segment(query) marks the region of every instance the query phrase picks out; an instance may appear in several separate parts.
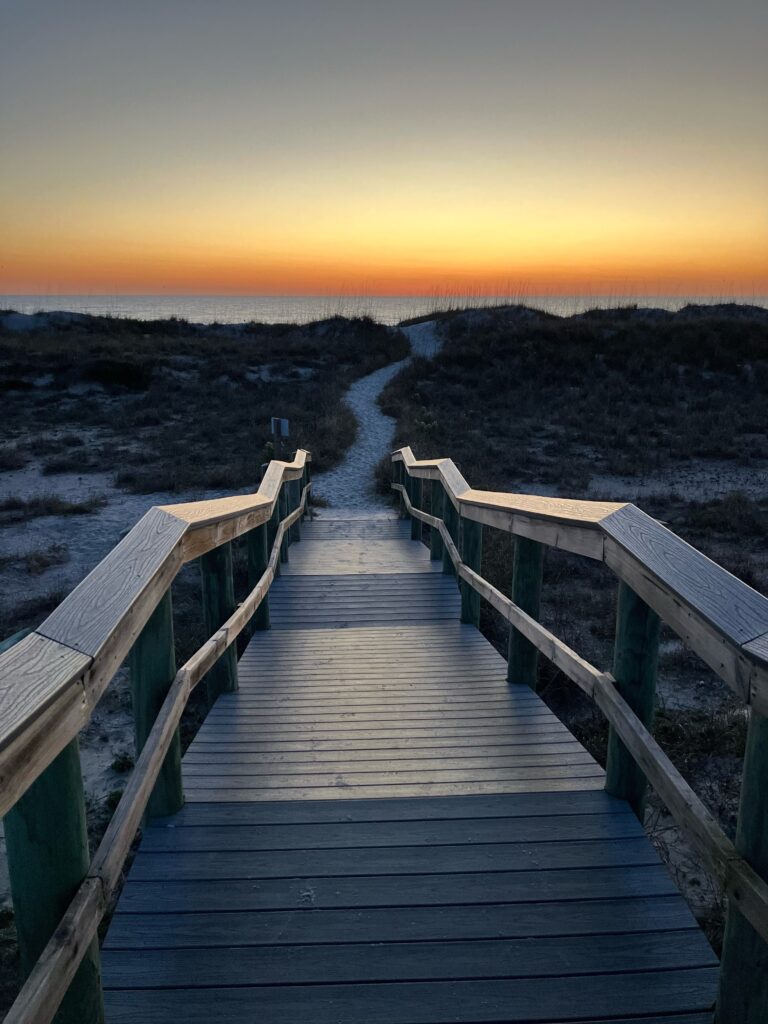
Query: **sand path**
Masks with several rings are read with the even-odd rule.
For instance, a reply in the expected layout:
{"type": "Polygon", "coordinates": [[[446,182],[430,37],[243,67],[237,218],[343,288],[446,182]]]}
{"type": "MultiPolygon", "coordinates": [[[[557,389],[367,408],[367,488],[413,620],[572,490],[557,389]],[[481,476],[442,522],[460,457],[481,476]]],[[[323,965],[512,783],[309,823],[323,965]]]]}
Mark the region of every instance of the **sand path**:
{"type": "MultiPolygon", "coordinates": [[[[377,400],[386,385],[409,361],[410,357],[385,367],[355,382],[348,391],[346,399],[358,422],[358,436],[338,467],[315,478],[314,485],[315,492],[330,503],[328,512],[320,511],[320,516],[339,518],[362,518],[381,515],[391,510],[383,497],[374,492],[374,475],[376,464],[392,447],[395,430],[395,420],[381,412],[377,400]]],[[[439,350],[440,340],[433,320],[402,328],[411,343],[412,354],[429,358],[439,350]]]]}

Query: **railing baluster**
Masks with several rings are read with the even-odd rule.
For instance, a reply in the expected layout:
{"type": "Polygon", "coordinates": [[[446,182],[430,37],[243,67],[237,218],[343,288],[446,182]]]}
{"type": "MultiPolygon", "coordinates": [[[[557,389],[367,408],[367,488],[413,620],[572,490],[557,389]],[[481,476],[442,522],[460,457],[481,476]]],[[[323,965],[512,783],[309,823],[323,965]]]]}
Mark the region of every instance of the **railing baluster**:
{"type": "MultiPolygon", "coordinates": [[[[459,526],[460,550],[462,560],[468,567],[480,574],[481,568],[482,544],[482,524],[460,516],[459,526]]],[[[461,622],[479,626],[481,597],[466,581],[462,580],[460,584],[461,596],[461,622]]]]}
{"type": "MultiPolygon", "coordinates": [[[[301,481],[301,489],[302,491],[311,483],[310,464],[306,462],[304,468],[301,481]]],[[[302,517],[306,519],[310,518],[309,501],[309,493],[306,501],[302,517]]]]}
{"type": "MultiPolygon", "coordinates": [[[[438,480],[432,480],[430,484],[431,514],[439,518],[443,518],[443,506],[445,501],[445,497],[442,483],[438,480]]],[[[444,547],[442,539],[438,530],[430,528],[430,556],[432,560],[441,560],[444,555],[444,547]]]]}
{"type": "MultiPolygon", "coordinates": [[[[645,727],[651,731],[655,709],[656,681],[660,619],[627,584],[620,582],[618,592],[613,672],[618,690],[645,727]]],[[[628,801],[642,822],[646,787],[645,774],[611,727],[609,731],[605,789],[608,793],[628,801]]]]}
{"type": "MultiPolygon", "coordinates": [[[[448,493],[443,489],[443,520],[448,531],[457,549],[459,545],[459,515],[448,493]]],[[[443,565],[442,570],[444,574],[456,576],[456,570],[447,548],[444,547],[443,556],[443,565]]]]}
{"type": "MultiPolygon", "coordinates": [[[[409,495],[412,506],[421,510],[423,489],[421,479],[413,477],[409,477],[409,495]]],[[[422,527],[422,523],[415,516],[411,516],[411,539],[421,541],[423,532],[422,527]]]]}
{"type": "MultiPolygon", "coordinates": [[[[132,648],[129,659],[135,736],[136,756],[141,752],[176,673],[171,593],[169,589],[160,601],[132,648]]],[[[147,817],[169,816],[177,812],[183,804],[180,737],[177,729],[147,806],[147,817]]]]}
{"type": "MultiPolygon", "coordinates": [[[[266,569],[269,557],[268,540],[268,524],[264,523],[250,531],[247,536],[248,587],[250,591],[254,588],[266,569]]],[[[269,593],[267,592],[256,611],[251,622],[251,630],[265,630],[270,628],[269,593]]]]}
{"type": "MultiPolygon", "coordinates": [[[[302,481],[299,479],[288,482],[289,509],[289,513],[298,508],[301,502],[302,481]]],[[[290,544],[301,540],[301,536],[300,517],[289,527],[290,537],[290,544]]]]}
{"type": "MultiPolygon", "coordinates": [[[[201,556],[204,622],[207,636],[212,636],[221,625],[233,614],[236,608],[232,568],[232,557],[231,542],[227,542],[201,556]]],[[[212,704],[220,693],[232,692],[238,689],[236,650],[233,644],[225,652],[209,672],[206,682],[209,704],[212,704]]]]}
{"type": "MultiPolygon", "coordinates": [[[[515,537],[514,546],[511,597],[512,601],[533,618],[538,619],[540,612],[540,601],[543,566],[543,544],[523,537],[515,537]]],[[[526,685],[535,690],[537,686],[538,660],[538,649],[514,627],[510,626],[508,642],[507,681],[511,683],[526,685]]]]}
{"type": "MultiPolygon", "coordinates": [[[[768,944],[759,936],[731,899],[728,905],[722,955],[716,1018],[719,1024],[764,1024],[768,1007],[768,944]]],[[[735,843],[737,851],[762,878],[768,877],[768,719],[752,710],[747,735],[737,830],[735,843]]]]}
{"type": "MultiPolygon", "coordinates": [[[[267,540],[268,550],[271,555],[279,525],[280,515],[280,504],[278,499],[275,503],[274,509],[267,523],[267,540]]],[[[280,576],[280,559],[278,558],[275,569],[275,576],[280,576]]]]}
{"type": "MultiPolygon", "coordinates": [[[[77,737],[70,741],[5,816],[4,825],[8,866],[22,972],[25,978],[31,971],[88,871],[89,856],[84,795],[77,737]]],[[[94,938],[80,964],[56,1017],[56,1024],[102,1024],[104,1018],[98,941],[94,938]]]]}
{"type": "MultiPolygon", "coordinates": [[[[282,521],[289,513],[289,506],[287,486],[284,482],[278,495],[279,521],[282,521]]],[[[290,531],[286,530],[283,535],[283,538],[280,549],[280,562],[287,563],[289,559],[290,531]]]]}
{"type": "MultiPolygon", "coordinates": [[[[404,464],[401,462],[393,462],[393,482],[401,485],[407,488],[407,476],[404,464]]],[[[398,509],[400,519],[407,518],[407,514],[404,495],[398,491],[398,509]]]]}

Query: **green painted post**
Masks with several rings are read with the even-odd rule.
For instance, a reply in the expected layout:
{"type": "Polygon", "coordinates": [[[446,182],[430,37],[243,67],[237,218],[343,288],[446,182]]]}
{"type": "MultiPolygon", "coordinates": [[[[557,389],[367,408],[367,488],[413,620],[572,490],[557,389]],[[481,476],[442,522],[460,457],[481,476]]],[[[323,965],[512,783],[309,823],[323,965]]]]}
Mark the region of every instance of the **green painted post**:
{"type": "MultiPolygon", "coordinates": [[[[410,477],[410,497],[412,506],[421,510],[422,504],[422,480],[414,477],[410,477]]],[[[421,541],[422,539],[422,522],[415,516],[411,516],[411,539],[421,541]]]]}
{"type": "MultiPolygon", "coordinates": [[[[618,690],[647,729],[652,730],[655,705],[656,683],[660,621],[655,612],[624,582],[620,582],[618,594],[613,671],[618,690]]],[[[641,821],[643,817],[646,783],[645,775],[611,727],[609,728],[605,790],[611,794],[628,801],[641,821]]]]}
{"type": "MultiPolygon", "coordinates": [[[[267,523],[267,537],[268,557],[272,557],[271,556],[279,524],[280,507],[278,498],[273,511],[267,523]]],[[[280,574],[280,559],[278,558],[275,569],[275,575],[277,578],[280,574]]]]}
{"type": "MultiPolygon", "coordinates": [[[[768,1018],[768,946],[743,916],[733,901],[729,901],[722,953],[716,1019],[719,1024],[763,1024],[768,1018]]],[[[737,850],[762,879],[768,879],[768,751],[768,720],[752,710],[748,730],[744,761],[739,813],[735,844],[737,850]]]]}
{"type": "MultiPolygon", "coordinates": [[[[405,470],[403,461],[399,461],[392,464],[394,482],[406,486],[405,477],[405,470]]],[[[404,497],[402,492],[398,492],[398,505],[399,515],[401,519],[406,518],[407,514],[404,497]]]]}
{"type": "MultiPolygon", "coordinates": [[[[305,464],[301,481],[301,486],[302,492],[310,484],[310,465],[307,461],[305,464]]],[[[302,516],[302,518],[309,518],[309,514],[310,492],[308,492],[307,499],[302,516]]]]}
{"type": "MultiPolygon", "coordinates": [[[[412,505],[414,504],[414,483],[409,472],[406,468],[406,464],[402,463],[402,484],[405,489],[406,487],[406,492],[412,505]]],[[[411,531],[413,537],[413,526],[414,518],[407,509],[403,511],[407,518],[411,520],[411,531]]]]}
{"type": "MultiPolygon", "coordinates": [[[[131,649],[129,660],[136,752],[137,757],[143,748],[176,673],[171,593],[169,589],[161,600],[131,649]]],[[[177,728],[147,806],[147,816],[151,818],[175,814],[183,806],[180,735],[177,728]]]]}
{"type": "MultiPolygon", "coordinates": [[[[283,484],[279,493],[278,503],[279,511],[279,520],[282,521],[288,514],[288,501],[287,484],[283,484]]],[[[284,531],[283,538],[280,549],[280,562],[287,563],[289,559],[290,531],[284,531]]]]}
{"type": "MultiPolygon", "coordinates": [[[[443,518],[449,533],[455,545],[458,547],[459,527],[459,515],[453,503],[448,495],[443,488],[443,518]]],[[[444,544],[443,559],[443,573],[455,576],[456,570],[447,548],[444,544]]]]}
{"type": "MultiPolygon", "coordinates": [[[[543,565],[543,544],[523,537],[515,537],[514,545],[512,585],[511,600],[533,618],[538,619],[540,611],[540,601],[543,565]]],[[[537,685],[538,649],[516,629],[510,625],[508,644],[507,682],[526,685],[535,690],[537,685]]]]}
{"type": "MultiPolygon", "coordinates": [[[[460,517],[459,528],[461,558],[465,565],[479,573],[481,569],[482,539],[482,527],[480,523],[460,517]]],[[[463,579],[460,584],[461,596],[461,622],[472,624],[478,627],[480,619],[480,595],[463,579]]]]}
{"type": "MultiPolygon", "coordinates": [[[[206,636],[211,637],[219,628],[236,610],[232,569],[232,556],[231,543],[227,542],[201,556],[203,608],[206,636]]],[[[233,642],[207,674],[207,688],[209,704],[212,704],[220,693],[232,692],[238,689],[236,648],[233,642]]]]}
{"type": "MultiPolygon", "coordinates": [[[[53,934],[89,867],[89,857],[85,804],[77,738],[73,739],[32,784],[4,819],[7,857],[22,973],[26,979],[53,934]]],[[[98,939],[93,939],[55,1016],[55,1024],[102,1024],[104,1017],[98,939]]]]}
{"type": "MultiPolygon", "coordinates": [[[[293,511],[299,507],[301,499],[301,479],[288,482],[288,495],[289,513],[293,511]]],[[[291,526],[289,530],[290,534],[290,544],[301,540],[301,534],[300,517],[291,526]]]]}
{"type": "MultiPolygon", "coordinates": [[[[267,542],[268,524],[265,523],[249,531],[247,535],[247,551],[248,581],[249,591],[254,588],[265,571],[268,563],[268,547],[267,542]]],[[[251,624],[251,630],[265,630],[270,628],[269,597],[268,591],[254,614],[251,624]]]]}
{"type": "MultiPolygon", "coordinates": [[[[430,484],[431,506],[431,514],[436,517],[442,519],[443,515],[443,506],[445,499],[442,483],[438,480],[433,480],[430,484]]],[[[430,527],[430,556],[432,560],[441,560],[444,556],[444,545],[439,530],[430,527]]]]}

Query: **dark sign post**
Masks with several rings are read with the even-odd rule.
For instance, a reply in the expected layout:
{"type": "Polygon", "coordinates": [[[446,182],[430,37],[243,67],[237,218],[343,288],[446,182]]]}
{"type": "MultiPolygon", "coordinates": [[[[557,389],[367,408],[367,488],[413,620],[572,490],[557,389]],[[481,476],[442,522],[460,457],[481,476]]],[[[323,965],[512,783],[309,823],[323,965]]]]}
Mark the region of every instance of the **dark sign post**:
{"type": "Polygon", "coordinates": [[[289,437],[289,422],[287,419],[278,417],[271,417],[271,432],[274,438],[275,450],[275,454],[282,459],[284,448],[283,441],[289,437]]]}

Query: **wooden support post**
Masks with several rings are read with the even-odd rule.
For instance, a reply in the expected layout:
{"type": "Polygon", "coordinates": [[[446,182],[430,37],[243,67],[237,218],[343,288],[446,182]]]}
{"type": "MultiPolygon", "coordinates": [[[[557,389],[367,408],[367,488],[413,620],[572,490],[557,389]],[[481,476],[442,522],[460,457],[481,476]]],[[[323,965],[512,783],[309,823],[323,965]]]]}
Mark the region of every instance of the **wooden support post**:
{"type": "MultiPolygon", "coordinates": [[[[84,796],[77,738],[74,738],[32,784],[4,819],[7,857],[22,973],[26,979],[53,933],[90,866],[84,796]]],[[[81,963],[55,1017],[55,1024],[102,1024],[104,1017],[98,940],[94,938],[81,963]]]]}
{"type": "MultiPolygon", "coordinates": [[[[459,548],[463,563],[479,574],[481,570],[482,538],[482,525],[474,521],[460,517],[460,544],[459,548]]],[[[461,622],[472,624],[478,627],[480,619],[480,595],[467,582],[462,580],[460,585],[461,595],[461,622]]]]}
{"type": "MultiPolygon", "coordinates": [[[[274,509],[267,523],[267,537],[268,557],[270,556],[273,548],[279,524],[280,504],[278,499],[275,504],[274,509]]],[[[275,569],[275,576],[280,576],[280,559],[278,559],[275,569]]]]}
{"type": "MultiPolygon", "coordinates": [[[[284,483],[281,487],[278,498],[279,516],[280,522],[288,515],[288,501],[287,484],[284,483]]],[[[290,531],[284,531],[283,538],[280,549],[280,561],[286,564],[289,560],[290,531]]]]}
{"type": "MultiPolygon", "coordinates": [[[[288,497],[289,513],[297,509],[300,505],[302,484],[301,480],[298,479],[293,481],[288,481],[288,497]]],[[[290,544],[301,540],[301,534],[300,517],[289,527],[290,537],[290,544]]]]}
{"type": "MultiPolygon", "coordinates": [[[[515,537],[514,542],[512,585],[511,600],[535,619],[539,618],[544,546],[538,542],[522,537],[515,537]]],[[[508,644],[507,682],[526,685],[535,690],[537,685],[538,649],[516,629],[510,625],[508,644]]]]}
{"type": "MultiPolygon", "coordinates": [[[[613,672],[619,692],[647,729],[652,730],[655,705],[656,683],[660,621],[655,612],[624,582],[620,582],[618,594],[613,672]]],[[[628,801],[641,821],[643,817],[646,783],[645,775],[611,727],[609,728],[605,790],[613,795],[628,801]]]]}
{"type": "MultiPolygon", "coordinates": [[[[443,487],[440,481],[434,480],[430,482],[431,514],[439,518],[443,519],[443,506],[445,499],[443,487]]],[[[441,560],[444,555],[444,547],[442,539],[438,530],[430,527],[430,556],[432,560],[441,560]]]]}
{"type": "MultiPolygon", "coordinates": [[[[760,937],[731,900],[728,905],[722,955],[716,1017],[718,1024],[763,1024],[768,1018],[768,944],[760,937]]],[[[763,879],[768,878],[768,744],[768,720],[752,710],[748,730],[744,761],[739,813],[735,843],[737,851],[763,879]]]]}
{"type": "MultiPolygon", "coordinates": [[[[301,483],[302,492],[309,484],[311,479],[310,472],[310,464],[306,461],[304,468],[301,483]]],[[[308,492],[307,499],[302,516],[302,518],[310,518],[310,492],[308,492]]]]}
{"type": "MultiPolygon", "coordinates": [[[[391,465],[393,465],[393,481],[406,487],[406,478],[404,462],[396,462],[391,465]]],[[[407,515],[405,500],[402,492],[398,492],[398,509],[400,518],[404,519],[407,515]]]]}
{"type": "MultiPolygon", "coordinates": [[[[249,591],[253,590],[267,567],[269,555],[268,550],[268,524],[264,523],[248,532],[247,536],[247,551],[248,581],[249,591]]],[[[270,628],[269,599],[269,593],[267,592],[253,617],[251,624],[251,630],[265,630],[270,628]]]]}
{"type": "MultiPolygon", "coordinates": [[[[134,721],[135,747],[137,758],[144,746],[176,672],[171,593],[169,589],[161,600],[131,649],[129,661],[134,721]]],[[[147,818],[174,815],[183,806],[180,735],[177,728],[147,806],[147,818]]]]}
{"type": "MultiPolygon", "coordinates": [[[[423,491],[421,478],[409,477],[410,483],[410,488],[409,493],[412,506],[422,511],[422,495],[423,491]]],[[[413,515],[411,518],[411,539],[421,541],[422,539],[422,522],[413,515]]]]}
{"type": "MultiPolygon", "coordinates": [[[[413,504],[413,498],[412,479],[403,463],[403,477],[402,482],[411,504],[413,504]]],[[[404,509],[404,514],[406,518],[413,519],[411,513],[406,509],[404,509]]]]}
{"type": "MultiPolygon", "coordinates": [[[[204,622],[207,636],[212,636],[218,629],[236,610],[233,579],[231,542],[227,542],[204,554],[201,559],[204,622]]],[[[208,703],[212,704],[220,693],[236,691],[238,687],[236,649],[234,643],[225,652],[209,672],[207,677],[208,703]]]]}
{"type": "MultiPolygon", "coordinates": [[[[459,514],[449,496],[443,487],[443,518],[447,529],[457,548],[459,541],[459,514]]],[[[443,573],[449,575],[456,575],[456,570],[447,548],[444,545],[443,558],[443,573]]]]}

